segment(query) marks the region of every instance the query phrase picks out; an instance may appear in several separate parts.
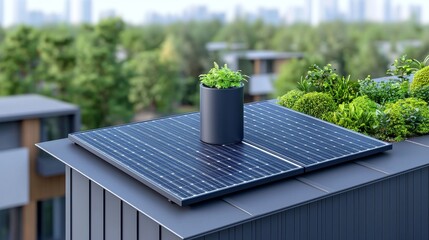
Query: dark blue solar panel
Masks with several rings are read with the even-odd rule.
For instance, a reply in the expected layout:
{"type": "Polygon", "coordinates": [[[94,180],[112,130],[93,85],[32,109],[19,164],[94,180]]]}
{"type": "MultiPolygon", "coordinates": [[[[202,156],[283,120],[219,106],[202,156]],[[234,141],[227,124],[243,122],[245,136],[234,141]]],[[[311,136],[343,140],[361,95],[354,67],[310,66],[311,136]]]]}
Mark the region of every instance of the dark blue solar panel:
{"type": "Polygon", "coordinates": [[[391,144],[386,143],[346,129],[280,106],[273,102],[262,102],[258,103],[250,104],[245,107],[245,141],[253,145],[257,146],[298,164],[305,167],[306,171],[320,168],[380,152],[388,150],[392,148],[391,144]]]}
{"type": "Polygon", "coordinates": [[[84,132],[69,135],[71,140],[134,177],[165,196],[179,205],[187,205],[207,199],[286,177],[296,175],[303,172],[303,168],[245,143],[228,146],[215,146],[202,143],[199,139],[199,114],[191,114],[174,117],[84,132]]]}
{"type": "Polygon", "coordinates": [[[68,135],[71,140],[149,186],[179,205],[186,205],[283,178],[297,175],[303,172],[316,169],[391,149],[391,145],[283,107],[271,101],[245,105],[245,138],[243,143],[229,146],[216,146],[202,143],[199,139],[199,113],[191,114],[132,124],[78,133],[68,135]]]}

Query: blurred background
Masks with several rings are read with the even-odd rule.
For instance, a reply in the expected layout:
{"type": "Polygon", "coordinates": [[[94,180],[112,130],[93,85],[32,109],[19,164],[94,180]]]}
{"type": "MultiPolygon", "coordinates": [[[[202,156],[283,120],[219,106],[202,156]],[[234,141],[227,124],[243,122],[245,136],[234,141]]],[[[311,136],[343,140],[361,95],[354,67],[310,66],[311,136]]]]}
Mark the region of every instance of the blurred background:
{"type": "MultiPolygon", "coordinates": [[[[176,1],[172,0],[146,1],[120,0],[0,0],[0,101],[13,95],[34,93],[73,104],[81,109],[82,129],[90,129],[185,112],[198,111],[199,95],[199,75],[208,71],[215,61],[241,71],[250,77],[246,87],[246,102],[274,98],[296,87],[300,78],[312,64],[324,65],[330,62],[340,74],[346,76],[350,75],[352,80],[363,79],[369,75],[374,78],[386,76],[385,69],[389,67],[395,59],[405,54],[421,61],[429,52],[429,2],[425,0],[303,0],[299,1],[285,0],[246,1],[224,0],[205,2],[193,0],[176,1]]],[[[38,204],[34,211],[37,215],[30,239],[64,239],[64,224],[57,219],[64,219],[64,198],[35,199],[38,204]]],[[[22,207],[4,208],[0,208],[0,240],[22,239],[22,207]]],[[[9,141],[0,130],[0,143],[9,141]]]]}
{"type": "Polygon", "coordinates": [[[246,88],[246,101],[275,97],[295,87],[296,83],[310,65],[331,63],[343,76],[351,75],[352,79],[361,79],[367,76],[380,77],[385,75],[385,69],[401,54],[421,60],[429,53],[429,2],[421,0],[406,1],[392,0],[349,0],[255,1],[220,0],[207,3],[192,0],[176,1],[170,0],[137,2],[129,0],[116,1],[112,0],[0,0],[0,18],[3,28],[0,32],[0,95],[38,93],[77,104],[82,110],[83,129],[88,129],[137,120],[142,120],[161,115],[198,110],[198,76],[213,66],[213,62],[226,63],[233,69],[240,69],[251,78],[246,88]]]}

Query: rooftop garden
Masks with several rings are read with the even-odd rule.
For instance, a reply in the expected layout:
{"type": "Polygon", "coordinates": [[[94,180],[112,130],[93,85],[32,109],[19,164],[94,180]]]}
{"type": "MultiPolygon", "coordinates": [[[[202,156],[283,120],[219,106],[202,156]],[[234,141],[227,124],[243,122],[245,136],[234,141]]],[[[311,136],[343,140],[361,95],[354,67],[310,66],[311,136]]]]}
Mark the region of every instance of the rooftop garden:
{"type": "Polygon", "coordinates": [[[349,129],[387,141],[400,141],[410,137],[429,133],[429,55],[422,61],[408,58],[404,55],[395,61],[387,72],[390,77],[381,79],[373,79],[369,76],[362,80],[352,80],[351,76],[340,76],[330,64],[322,67],[315,65],[311,66],[306,75],[301,77],[297,89],[289,91],[278,99],[278,104],[349,129]]]}

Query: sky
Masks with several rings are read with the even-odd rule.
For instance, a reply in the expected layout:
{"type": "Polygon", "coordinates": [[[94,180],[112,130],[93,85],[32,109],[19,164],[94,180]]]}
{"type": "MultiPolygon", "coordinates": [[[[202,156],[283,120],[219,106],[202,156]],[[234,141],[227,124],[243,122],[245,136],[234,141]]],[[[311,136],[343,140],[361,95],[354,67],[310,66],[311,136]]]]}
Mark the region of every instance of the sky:
{"type": "MultiPolygon", "coordinates": [[[[101,12],[113,9],[120,16],[126,20],[133,23],[141,23],[144,18],[144,14],[150,12],[157,12],[163,14],[179,14],[187,7],[194,5],[207,5],[210,11],[226,11],[228,15],[231,15],[237,5],[241,5],[246,11],[255,12],[259,7],[272,8],[277,8],[281,12],[286,11],[288,6],[295,4],[302,4],[306,1],[300,0],[245,0],[217,0],[213,1],[193,0],[148,0],[144,1],[134,0],[93,0],[93,17],[96,22],[101,12]]],[[[32,10],[40,10],[49,13],[64,13],[64,0],[27,0],[27,9],[32,10]]],[[[19,0],[3,0],[5,9],[4,21],[6,25],[11,24],[13,17],[13,9],[14,2],[19,0]]],[[[427,3],[427,0],[406,0],[407,3],[427,3]]],[[[340,8],[346,8],[346,1],[342,0],[338,0],[340,4],[340,8]]],[[[394,5],[405,1],[393,0],[394,5]]],[[[371,0],[374,1],[382,1],[380,0],[371,0]]]]}

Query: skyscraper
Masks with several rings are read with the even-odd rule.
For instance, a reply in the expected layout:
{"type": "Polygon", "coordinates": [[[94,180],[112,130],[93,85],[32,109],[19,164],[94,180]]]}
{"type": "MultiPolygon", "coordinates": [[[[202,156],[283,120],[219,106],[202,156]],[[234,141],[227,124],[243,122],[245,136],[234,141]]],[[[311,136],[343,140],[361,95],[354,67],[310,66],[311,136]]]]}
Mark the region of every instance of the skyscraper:
{"type": "Polygon", "coordinates": [[[383,21],[386,22],[392,22],[393,20],[393,16],[392,5],[391,0],[384,0],[383,13],[384,17],[383,21]]]}
{"type": "Polygon", "coordinates": [[[82,0],[82,22],[89,23],[93,22],[92,21],[92,0],[82,0]]]}
{"type": "Polygon", "coordinates": [[[320,23],[321,22],[327,21],[331,21],[339,19],[340,17],[338,5],[338,1],[336,0],[312,0],[311,3],[311,24],[316,25],[320,23]]]}
{"type": "Polygon", "coordinates": [[[338,4],[338,0],[324,0],[322,6],[322,20],[325,21],[331,21],[339,19],[340,16],[339,11],[338,4]]]}
{"type": "Polygon", "coordinates": [[[260,8],[258,11],[258,17],[264,21],[266,23],[274,25],[282,23],[281,22],[280,14],[278,10],[279,9],[271,8],[273,9],[265,8],[260,8]]]}
{"type": "Polygon", "coordinates": [[[68,11],[69,19],[68,21],[73,24],[87,23],[91,23],[92,21],[92,0],[74,0],[68,2],[69,6],[65,8],[69,9],[68,11]]]}
{"type": "Polygon", "coordinates": [[[0,26],[3,26],[4,24],[4,1],[2,0],[0,0],[0,26]]]}
{"type": "Polygon", "coordinates": [[[26,0],[15,0],[14,3],[14,7],[13,24],[15,25],[28,22],[27,21],[26,16],[26,0]]]}
{"type": "Polygon", "coordinates": [[[353,22],[360,22],[365,20],[365,0],[350,0],[349,9],[349,20],[353,22]]]}
{"type": "Polygon", "coordinates": [[[410,5],[409,8],[409,14],[408,19],[414,21],[416,23],[417,23],[421,24],[423,21],[422,7],[418,5],[410,5]]]}
{"type": "Polygon", "coordinates": [[[70,22],[71,19],[70,18],[71,11],[70,6],[70,0],[65,0],[64,8],[63,11],[64,9],[63,18],[64,18],[63,21],[66,22],[70,22]]]}
{"type": "Polygon", "coordinates": [[[311,16],[311,21],[310,21],[312,25],[318,25],[322,20],[321,12],[321,8],[322,4],[321,4],[320,0],[310,0],[311,16]]]}

